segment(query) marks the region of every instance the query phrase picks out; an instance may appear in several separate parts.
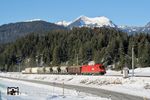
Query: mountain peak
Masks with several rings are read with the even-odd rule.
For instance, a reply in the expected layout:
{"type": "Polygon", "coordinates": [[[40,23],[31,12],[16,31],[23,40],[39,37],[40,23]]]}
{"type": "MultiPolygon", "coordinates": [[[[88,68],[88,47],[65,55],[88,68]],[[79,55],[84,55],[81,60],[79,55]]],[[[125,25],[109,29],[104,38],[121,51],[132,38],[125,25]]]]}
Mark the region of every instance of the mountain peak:
{"type": "Polygon", "coordinates": [[[75,20],[81,19],[82,20],[88,19],[88,17],[84,15],[82,15],[80,16],[75,20]]]}
{"type": "Polygon", "coordinates": [[[32,19],[28,20],[24,21],[24,22],[28,22],[39,21],[44,21],[41,19],[32,19]]]}
{"type": "Polygon", "coordinates": [[[116,27],[116,25],[108,18],[104,16],[96,17],[92,18],[85,16],[81,16],[79,17],[72,22],[69,26],[70,27],[105,27],[103,26],[110,27],[116,27]]]}
{"type": "Polygon", "coordinates": [[[149,22],[144,26],[146,27],[150,27],[150,22],[149,22]]]}
{"type": "Polygon", "coordinates": [[[55,24],[63,26],[65,26],[65,27],[69,25],[71,22],[68,22],[63,20],[63,21],[56,22],[55,24]]]}
{"type": "Polygon", "coordinates": [[[110,19],[105,16],[99,16],[97,17],[94,18],[104,19],[102,20],[112,21],[110,19]]]}

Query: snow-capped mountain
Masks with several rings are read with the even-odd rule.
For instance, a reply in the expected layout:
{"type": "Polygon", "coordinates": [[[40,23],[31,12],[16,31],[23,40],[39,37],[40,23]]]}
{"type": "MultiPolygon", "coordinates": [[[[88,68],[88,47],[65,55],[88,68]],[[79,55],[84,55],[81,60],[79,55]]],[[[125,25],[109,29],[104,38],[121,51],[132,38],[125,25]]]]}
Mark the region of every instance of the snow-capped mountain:
{"type": "Polygon", "coordinates": [[[69,25],[69,27],[104,27],[102,26],[111,27],[116,27],[116,26],[111,20],[106,17],[103,16],[101,17],[90,18],[85,16],[81,16],[78,18],[69,25]]]}
{"type": "Polygon", "coordinates": [[[90,18],[85,16],[81,16],[77,18],[73,21],[69,22],[64,21],[55,23],[58,25],[62,25],[70,28],[75,27],[105,27],[103,26],[108,27],[113,27],[113,28],[117,27],[111,20],[106,17],[102,16],[103,17],[98,17],[90,18]]]}
{"type": "Polygon", "coordinates": [[[150,22],[149,22],[143,27],[144,28],[140,31],[148,33],[150,32],[150,22]]]}
{"type": "Polygon", "coordinates": [[[118,26],[119,29],[130,34],[139,33],[150,33],[150,22],[148,23],[144,26],[139,26],[141,27],[135,26],[118,26]]]}
{"type": "Polygon", "coordinates": [[[122,26],[118,26],[119,29],[125,31],[123,32],[131,33],[129,34],[134,33],[135,33],[140,31],[142,27],[133,26],[129,26],[123,25],[122,26]]]}
{"type": "Polygon", "coordinates": [[[79,17],[74,20],[69,22],[65,21],[56,22],[55,24],[67,27],[67,28],[80,27],[91,27],[89,28],[98,27],[110,27],[119,29],[130,34],[139,33],[141,32],[150,33],[150,22],[148,23],[144,26],[124,26],[126,25],[122,26],[124,25],[120,26],[115,24],[108,18],[104,16],[96,17],[92,18],[85,16],[81,16],[79,17]]]}
{"type": "Polygon", "coordinates": [[[150,27],[150,22],[149,22],[144,26],[146,27],[150,27]]]}
{"type": "Polygon", "coordinates": [[[40,21],[44,21],[41,19],[29,19],[31,20],[21,21],[24,22],[29,22],[40,21]]]}
{"type": "Polygon", "coordinates": [[[54,24],[61,25],[66,27],[72,22],[61,21],[57,22],[54,24]]]}

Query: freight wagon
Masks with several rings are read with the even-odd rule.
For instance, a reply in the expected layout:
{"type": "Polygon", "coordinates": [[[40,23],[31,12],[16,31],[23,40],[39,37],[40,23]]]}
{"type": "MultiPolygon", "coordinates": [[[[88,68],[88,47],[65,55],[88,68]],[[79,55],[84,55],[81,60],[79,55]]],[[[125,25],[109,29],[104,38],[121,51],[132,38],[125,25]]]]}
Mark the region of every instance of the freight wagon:
{"type": "Polygon", "coordinates": [[[63,74],[68,74],[68,66],[61,66],[60,69],[60,73],[63,74]]]}
{"type": "Polygon", "coordinates": [[[71,66],[69,67],[68,68],[68,74],[81,74],[81,66],[71,66]]]}
{"type": "Polygon", "coordinates": [[[24,71],[24,73],[29,73],[29,74],[31,73],[36,74],[40,74],[38,73],[43,74],[99,74],[104,75],[106,72],[105,67],[101,64],[91,64],[93,65],[89,65],[75,66],[60,66],[46,67],[42,67],[26,68],[24,71]]]}

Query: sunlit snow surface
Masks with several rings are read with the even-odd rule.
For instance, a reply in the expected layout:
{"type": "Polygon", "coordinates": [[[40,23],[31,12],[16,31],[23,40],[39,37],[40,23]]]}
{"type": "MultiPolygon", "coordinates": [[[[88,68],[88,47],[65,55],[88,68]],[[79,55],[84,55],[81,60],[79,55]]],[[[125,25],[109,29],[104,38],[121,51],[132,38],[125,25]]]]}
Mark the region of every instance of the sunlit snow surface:
{"type": "MultiPolygon", "coordinates": [[[[121,73],[120,71],[116,71],[108,70],[106,75],[102,76],[81,75],[61,75],[43,74],[23,74],[14,72],[4,73],[0,73],[0,76],[11,77],[15,78],[33,80],[37,80],[49,82],[53,82],[60,83],[64,82],[66,84],[76,85],[80,86],[97,88],[124,93],[133,95],[138,96],[150,98],[150,77],[135,77],[123,78],[121,73]],[[115,76],[110,76],[113,75],[115,76]]],[[[73,100],[72,98],[75,98],[75,100],[96,100],[96,97],[93,98],[95,99],[88,99],[94,97],[87,97],[87,95],[85,94],[79,97],[76,91],[67,92],[66,90],[66,97],[62,99],[65,100],[71,100],[67,98],[71,98],[73,100]]],[[[150,76],[150,67],[146,67],[148,68],[139,68],[135,69],[135,75],[146,76],[150,76]]],[[[49,92],[48,93],[45,97],[49,98],[52,100],[53,100],[54,97],[56,98],[54,100],[62,100],[59,98],[62,98],[62,91],[60,88],[60,92],[56,93],[57,95],[52,96],[52,89],[48,88],[47,87],[45,91],[48,89],[49,92]]],[[[29,97],[31,96],[30,94],[26,94],[26,92],[25,91],[24,95],[28,95],[29,97]]],[[[129,75],[131,76],[132,69],[131,71],[130,69],[130,73],[129,75]]],[[[39,99],[41,97],[40,95],[39,99]]],[[[1,85],[1,80],[0,83],[1,85]]],[[[40,84],[39,86],[41,86],[40,84]]],[[[40,93],[39,91],[38,93],[40,93]]],[[[29,85],[30,87],[30,84],[29,85]]],[[[34,93],[33,94],[34,96],[34,93]]]]}
{"type": "Polygon", "coordinates": [[[2,99],[3,100],[110,100],[106,98],[101,98],[93,95],[81,92],[74,90],[70,90],[64,89],[64,96],[63,93],[63,89],[61,88],[56,88],[58,87],[44,85],[32,83],[19,81],[5,79],[1,79],[0,77],[0,92],[1,90],[0,100],[2,99]],[[20,91],[20,95],[14,96],[9,96],[6,94],[6,90],[8,86],[11,87],[19,87],[20,91]]]}
{"type": "Polygon", "coordinates": [[[85,16],[80,16],[73,21],[68,22],[64,21],[57,22],[54,24],[66,26],[77,27],[102,27],[106,26],[111,27],[116,27],[116,26],[111,20],[104,16],[96,17],[92,18],[85,16]]]}

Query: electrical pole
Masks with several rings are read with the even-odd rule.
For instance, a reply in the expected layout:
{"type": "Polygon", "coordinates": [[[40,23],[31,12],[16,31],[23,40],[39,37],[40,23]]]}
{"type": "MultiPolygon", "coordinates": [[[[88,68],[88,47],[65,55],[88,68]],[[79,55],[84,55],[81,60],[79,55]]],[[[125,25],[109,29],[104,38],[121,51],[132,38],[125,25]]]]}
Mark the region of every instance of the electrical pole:
{"type": "Polygon", "coordinates": [[[54,81],[53,84],[53,95],[54,95],[55,83],[54,81]]]}
{"type": "Polygon", "coordinates": [[[0,93],[0,100],[2,100],[1,90],[0,93]]]}
{"type": "Polygon", "coordinates": [[[78,58],[78,54],[76,50],[75,49],[75,54],[76,60],[76,64],[78,67],[78,61],[79,63],[78,58]]]}
{"type": "Polygon", "coordinates": [[[38,56],[36,56],[36,65],[38,68],[38,56]]]}
{"type": "Polygon", "coordinates": [[[20,55],[19,57],[17,57],[18,70],[18,72],[21,72],[21,61],[22,59],[20,55]]]}
{"type": "Polygon", "coordinates": [[[43,54],[41,54],[40,65],[40,67],[43,67],[43,62],[44,64],[43,59],[43,54]]]}
{"type": "Polygon", "coordinates": [[[78,65],[78,53],[77,55],[77,67],[78,65]]]}
{"type": "Polygon", "coordinates": [[[62,83],[63,87],[62,85],[63,91],[63,97],[64,95],[64,82],[62,83]]]}
{"type": "Polygon", "coordinates": [[[134,46],[132,46],[132,78],[134,75],[134,46]]]}
{"type": "Polygon", "coordinates": [[[21,67],[20,69],[21,65],[20,67],[20,61],[19,63],[19,72],[21,72],[21,67]]]}

